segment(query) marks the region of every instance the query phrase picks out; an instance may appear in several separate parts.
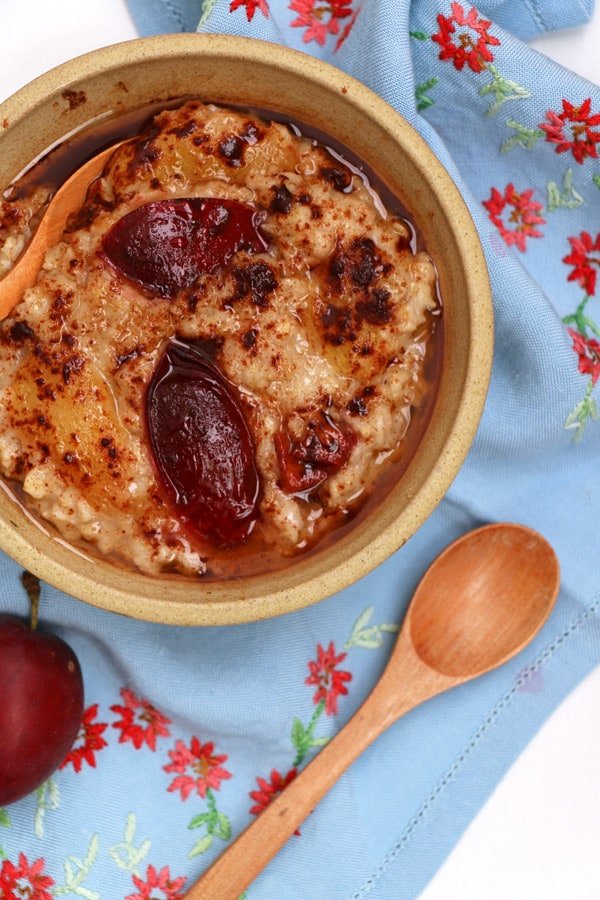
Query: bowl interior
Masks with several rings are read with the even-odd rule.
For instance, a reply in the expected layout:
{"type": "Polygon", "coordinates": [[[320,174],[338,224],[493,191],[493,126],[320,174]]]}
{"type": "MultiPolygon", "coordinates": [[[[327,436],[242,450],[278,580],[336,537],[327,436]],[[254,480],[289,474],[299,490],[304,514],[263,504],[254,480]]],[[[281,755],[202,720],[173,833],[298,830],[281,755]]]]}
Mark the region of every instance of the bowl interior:
{"type": "Polygon", "coordinates": [[[214,102],[270,110],[314,127],[347,147],[369,166],[409,211],[437,265],[444,306],[444,355],[437,399],[427,431],[408,468],[381,505],[325,549],[296,560],[290,567],[269,574],[223,582],[196,582],[144,576],[86,556],[57,541],[0,490],[0,546],[26,568],[72,595],[98,606],[135,617],[177,624],[221,624],[247,621],[284,613],[320,600],[367,573],[410,537],[441,499],[467,453],[482,411],[493,353],[491,300],[485,265],[475,228],[457,189],[431,151],[411,127],[375,94],[342,72],[305,55],[262,42],[208,35],[172,35],[129,42],[95,51],[62,66],[29,84],[0,107],[0,185],[6,185],[32,160],[92,120],[188,95],[214,102]]]}

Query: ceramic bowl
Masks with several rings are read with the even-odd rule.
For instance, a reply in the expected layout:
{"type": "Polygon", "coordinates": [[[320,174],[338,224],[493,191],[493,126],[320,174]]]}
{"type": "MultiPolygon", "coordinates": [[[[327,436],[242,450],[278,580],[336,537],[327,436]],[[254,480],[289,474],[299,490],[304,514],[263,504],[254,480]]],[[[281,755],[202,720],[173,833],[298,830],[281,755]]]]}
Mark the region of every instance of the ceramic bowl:
{"type": "Polygon", "coordinates": [[[414,533],[438,504],[465,458],[483,409],[492,358],[492,307],[485,263],[474,224],[453,182],[421,137],[385,101],[342,72],[305,55],[264,42],[210,35],[174,35],[133,41],[101,49],[66,63],[37,79],[0,106],[0,185],[7,185],[32,160],[100,115],[116,114],[190,94],[214,102],[269,110],[311,126],[351,149],[406,206],[437,265],[444,304],[444,348],[439,389],[431,419],[411,463],[382,503],[323,549],[297,559],[284,570],[222,582],[207,582],[144,576],[72,550],[35,523],[4,491],[0,490],[0,546],[21,565],[67,593],[96,606],[133,617],[173,624],[210,625],[237,623],[286,613],[319,601],[362,577],[395,551],[414,533]]]}

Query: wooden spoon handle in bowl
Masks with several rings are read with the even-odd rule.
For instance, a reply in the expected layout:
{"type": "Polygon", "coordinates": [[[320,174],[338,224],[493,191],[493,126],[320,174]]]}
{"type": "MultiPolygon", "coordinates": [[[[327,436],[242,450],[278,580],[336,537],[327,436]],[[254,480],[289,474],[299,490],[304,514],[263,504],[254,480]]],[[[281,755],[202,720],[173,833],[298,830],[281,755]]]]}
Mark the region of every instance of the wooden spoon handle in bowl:
{"type": "Polygon", "coordinates": [[[369,697],[348,723],[319,754],[239,837],[185,894],[186,900],[237,900],[242,892],[262,871],[345,771],[375,739],[402,715],[422,702],[456,684],[459,680],[448,678],[425,667],[407,646],[407,650],[400,663],[393,660],[369,697]],[[416,667],[422,671],[418,685],[414,676],[416,667]],[[398,684],[406,684],[406,690],[399,698],[398,684]]]}
{"type": "Polygon", "coordinates": [[[69,215],[79,209],[83,202],[90,183],[100,175],[110,157],[123,142],[119,142],[100,152],[77,169],[59,189],[50,201],[30,241],[12,267],[0,281],[0,320],[6,317],[21,299],[25,290],[35,284],[47,249],[59,241],[64,231],[69,215]]]}

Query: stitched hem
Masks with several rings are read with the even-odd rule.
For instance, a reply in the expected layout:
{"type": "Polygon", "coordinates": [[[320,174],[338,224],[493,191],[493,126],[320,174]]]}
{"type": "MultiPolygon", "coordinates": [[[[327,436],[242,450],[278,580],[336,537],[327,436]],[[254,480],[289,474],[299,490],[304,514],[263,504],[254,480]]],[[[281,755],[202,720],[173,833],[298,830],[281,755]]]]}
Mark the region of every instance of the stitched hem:
{"type": "Polygon", "coordinates": [[[544,20],[539,4],[538,0],[525,0],[525,4],[528,8],[540,32],[544,33],[549,30],[544,20]]]}
{"type": "Polygon", "coordinates": [[[352,894],[350,900],[362,900],[371,890],[379,879],[384,875],[386,870],[404,848],[434,802],[457,773],[461,766],[486,735],[492,725],[512,700],[519,689],[560,647],[570,637],[600,608],[600,596],[592,604],[543,650],[533,663],[520,674],[511,688],[494,707],[454,762],[422,805],[401,836],[388,852],[372,875],[365,881],[362,887],[352,894]]]}
{"type": "Polygon", "coordinates": [[[173,0],[164,0],[165,6],[168,11],[172,16],[179,27],[179,30],[183,32],[187,30],[186,29],[185,22],[181,13],[176,7],[172,1],[173,0]]]}

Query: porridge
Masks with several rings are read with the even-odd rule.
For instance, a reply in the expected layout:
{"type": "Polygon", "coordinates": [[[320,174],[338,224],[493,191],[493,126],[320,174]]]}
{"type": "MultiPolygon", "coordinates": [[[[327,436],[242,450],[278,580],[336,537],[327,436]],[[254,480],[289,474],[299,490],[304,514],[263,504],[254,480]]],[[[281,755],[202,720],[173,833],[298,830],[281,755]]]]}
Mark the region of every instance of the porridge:
{"type": "MultiPolygon", "coordinates": [[[[432,388],[424,374],[427,348],[439,311],[434,264],[425,252],[416,250],[408,221],[385,207],[362,173],[319,144],[286,125],[227,108],[190,102],[157,115],[144,133],[118,147],[58,244],[48,250],[36,284],[0,326],[0,473],[38,517],[52,524],[63,539],[152,574],[168,571],[220,577],[240,573],[240,560],[272,554],[284,559],[311,548],[354,516],[398,461],[413,409],[432,388]]],[[[0,205],[0,264],[10,265],[25,243],[48,192],[38,187],[28,198],[0,205]]]]}

